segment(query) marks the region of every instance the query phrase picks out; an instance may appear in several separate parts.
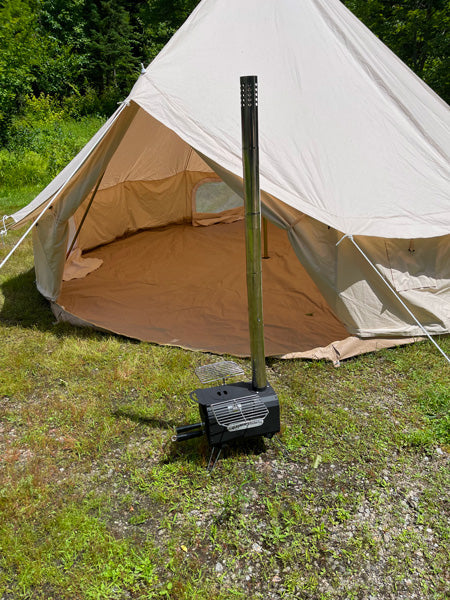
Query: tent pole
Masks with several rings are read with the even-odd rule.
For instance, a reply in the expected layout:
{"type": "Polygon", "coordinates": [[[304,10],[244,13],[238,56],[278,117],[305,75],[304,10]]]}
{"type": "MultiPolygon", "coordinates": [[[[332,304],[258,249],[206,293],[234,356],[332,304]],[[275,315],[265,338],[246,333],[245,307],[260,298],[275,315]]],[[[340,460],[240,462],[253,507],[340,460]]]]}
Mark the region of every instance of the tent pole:
{"type": "Polygon", "coordinates": [[[244,189],[246,253],[247,288],[251,359],[252,363],[252,386],[254,390],[259,391],[266,389],[267,385],[265,366],[264,334],[263,317],[262,288],[261,239],[261,207],[259,181],[259,169],[257,76],[244,76],[240,78],[241,90],[241,115],[244,189]]]}
{"type": "Polygon", "coordinates": [[[263,224],[263,254],[262,259],[266,259],[270,258],[268,252],[268,227],[267,220],[264,216],[262,220],[263,224]]]}
{"type": "Polygon", "coordinates": [[[73,238],[69,248],[66,254],[66,261],[69,256],[77,239],[85,220],[90,209],[97,192],[102,180],[105,173],[105,169],[101,174],[97,182],[91,198],[88,204],[75,234],[73,238]]]}

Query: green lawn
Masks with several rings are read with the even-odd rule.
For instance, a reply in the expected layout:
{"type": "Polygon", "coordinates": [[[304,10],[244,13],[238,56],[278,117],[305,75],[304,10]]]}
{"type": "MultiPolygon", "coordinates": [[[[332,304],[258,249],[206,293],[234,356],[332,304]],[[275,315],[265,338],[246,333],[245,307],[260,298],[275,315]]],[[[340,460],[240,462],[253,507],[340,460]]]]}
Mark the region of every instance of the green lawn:
{"type": "MultiPolygon", "coordinates": [[[[282,410],[281,446],[273,441],[261,441],[228,450],[210,475],[206,470],[209,450],[201,438],[177,446],[170,441],[174,426],[198,420],[198,411],[187,395],[199,385],[193,372],[196,366],[217,360],[216,356],[142,343],[115,336],[55,323],[48,305],[35,289],[31,243],[28,239],[0,274],[0,599],[13,599],[234,599],[397,599],[445,600],[449,593],[449,455],[450,449],[449,368],[429,341],[344,361],[337,369],[327,362],[267,360],[268,378],[279,396],[282,410]]],[[[30,200],[35,189],[0,195],[0,214],[30,200]]],[[[0,254],[3,258],[21,232],[9,232],[0,254]]],[[[237,359],[246,372],[250,378],[250,361],[237,359]]],[[[438,340],[449,355],[449,337],[438,340]]]]}

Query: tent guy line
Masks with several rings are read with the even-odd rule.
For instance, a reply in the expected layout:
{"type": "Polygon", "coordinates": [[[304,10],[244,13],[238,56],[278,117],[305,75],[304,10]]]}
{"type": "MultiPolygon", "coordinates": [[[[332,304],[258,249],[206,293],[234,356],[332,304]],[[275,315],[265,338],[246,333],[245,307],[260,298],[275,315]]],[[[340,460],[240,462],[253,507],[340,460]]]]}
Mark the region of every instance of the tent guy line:
{"type": "Polygon", "coordinates": [[[354,239],[353,235],[349,234],[345,234],[337,243],[336,246],[338,246],[346,239],[350,240],[364,258],[379,276],[381,279],[392,292],[404,308],[417,324],[450,365],[450,358],[431,336],[409,308],[403,301],[396,291],[395,289],[368,257],[354,239]]]}

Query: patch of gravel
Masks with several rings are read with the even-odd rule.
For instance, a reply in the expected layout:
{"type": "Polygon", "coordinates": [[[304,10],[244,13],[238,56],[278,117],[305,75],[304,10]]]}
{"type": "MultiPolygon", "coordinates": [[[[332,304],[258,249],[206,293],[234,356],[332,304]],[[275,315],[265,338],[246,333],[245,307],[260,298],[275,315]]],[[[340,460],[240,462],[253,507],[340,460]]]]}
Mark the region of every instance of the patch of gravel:
{"type": "MultiPolygon", "coordinates": [[[[167,457],[167,453],[154,454],[155,443],[143,435],[129,441],[128,447],[116,447],[88,472],[79,474],[80,484],[84,489],[92,488],[110,499],[102,518],[115,536],[151,541],[163,554],[178,539],[182,564],[203,567],[203,576],[215,580],[219,589],[241,589],[251,598],[269,600],[339,599],[384,600],[416,600],[445,599],[449,592],[448,553],[440,517],[448,508],[449,478],[441,475],[449,472],[450,456],[444,449],[436,448],[429,454],[404,457],[396,455],[379,470],[348,464],[306,463],[284,455],[272,444],[261,454],[251,457],[243,454],[235,471],[242,474],[235,488],[227,473],[226,458],[219,463],[206,484],[191,490],[190,509],[181,488],[177,510],[177,491],[171,488],[169,504],[151,494],[151,471],[159,465],[178,460],[176,455],[167,457]],[[428,499],[430,489],[439,477],[446,487],[435,510],[442,514],[433,516],[433,500],[428,499]],[[275,499],[286,513],[272,516],[268,507],[275,499]],[[143,484],[139,486],[130,468],[131,458],[134,469],[140,469],[143,484]],[[304,518],[296,519],[294,505],[299,506],[304,518]],[[145,487],[146,473],[149,487],[145,487]]],[[[171,574],[161,567],[159,579],[167,581],[171,574]]]]}

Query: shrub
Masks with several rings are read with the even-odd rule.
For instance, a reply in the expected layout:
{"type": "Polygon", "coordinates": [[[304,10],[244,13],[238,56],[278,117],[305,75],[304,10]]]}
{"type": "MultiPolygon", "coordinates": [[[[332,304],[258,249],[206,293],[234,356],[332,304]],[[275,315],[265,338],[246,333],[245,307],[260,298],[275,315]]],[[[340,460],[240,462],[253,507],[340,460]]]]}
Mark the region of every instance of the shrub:
{"type": "Polygon", "coordinates": [[[23,185],[34,184],[46,185],[79,151],[102,124],[103,118],[98,116],[74,118],[53,99],[48,96],[42,95],[38,98],[32,97],[27,98],[25,111],[23,115],[14,118],[8,131],[6,147],[0,150],[0,184],[10,188],[16,188],[23,185]]]}
{"type": "Polygon", "coordinates": [[[12,152],[2,149],[0,152],[0,184],[12,189],[23,185],[45,183],[48,178],[48,160],[33,150],[27,150],[20,153],[12,152]]]}

